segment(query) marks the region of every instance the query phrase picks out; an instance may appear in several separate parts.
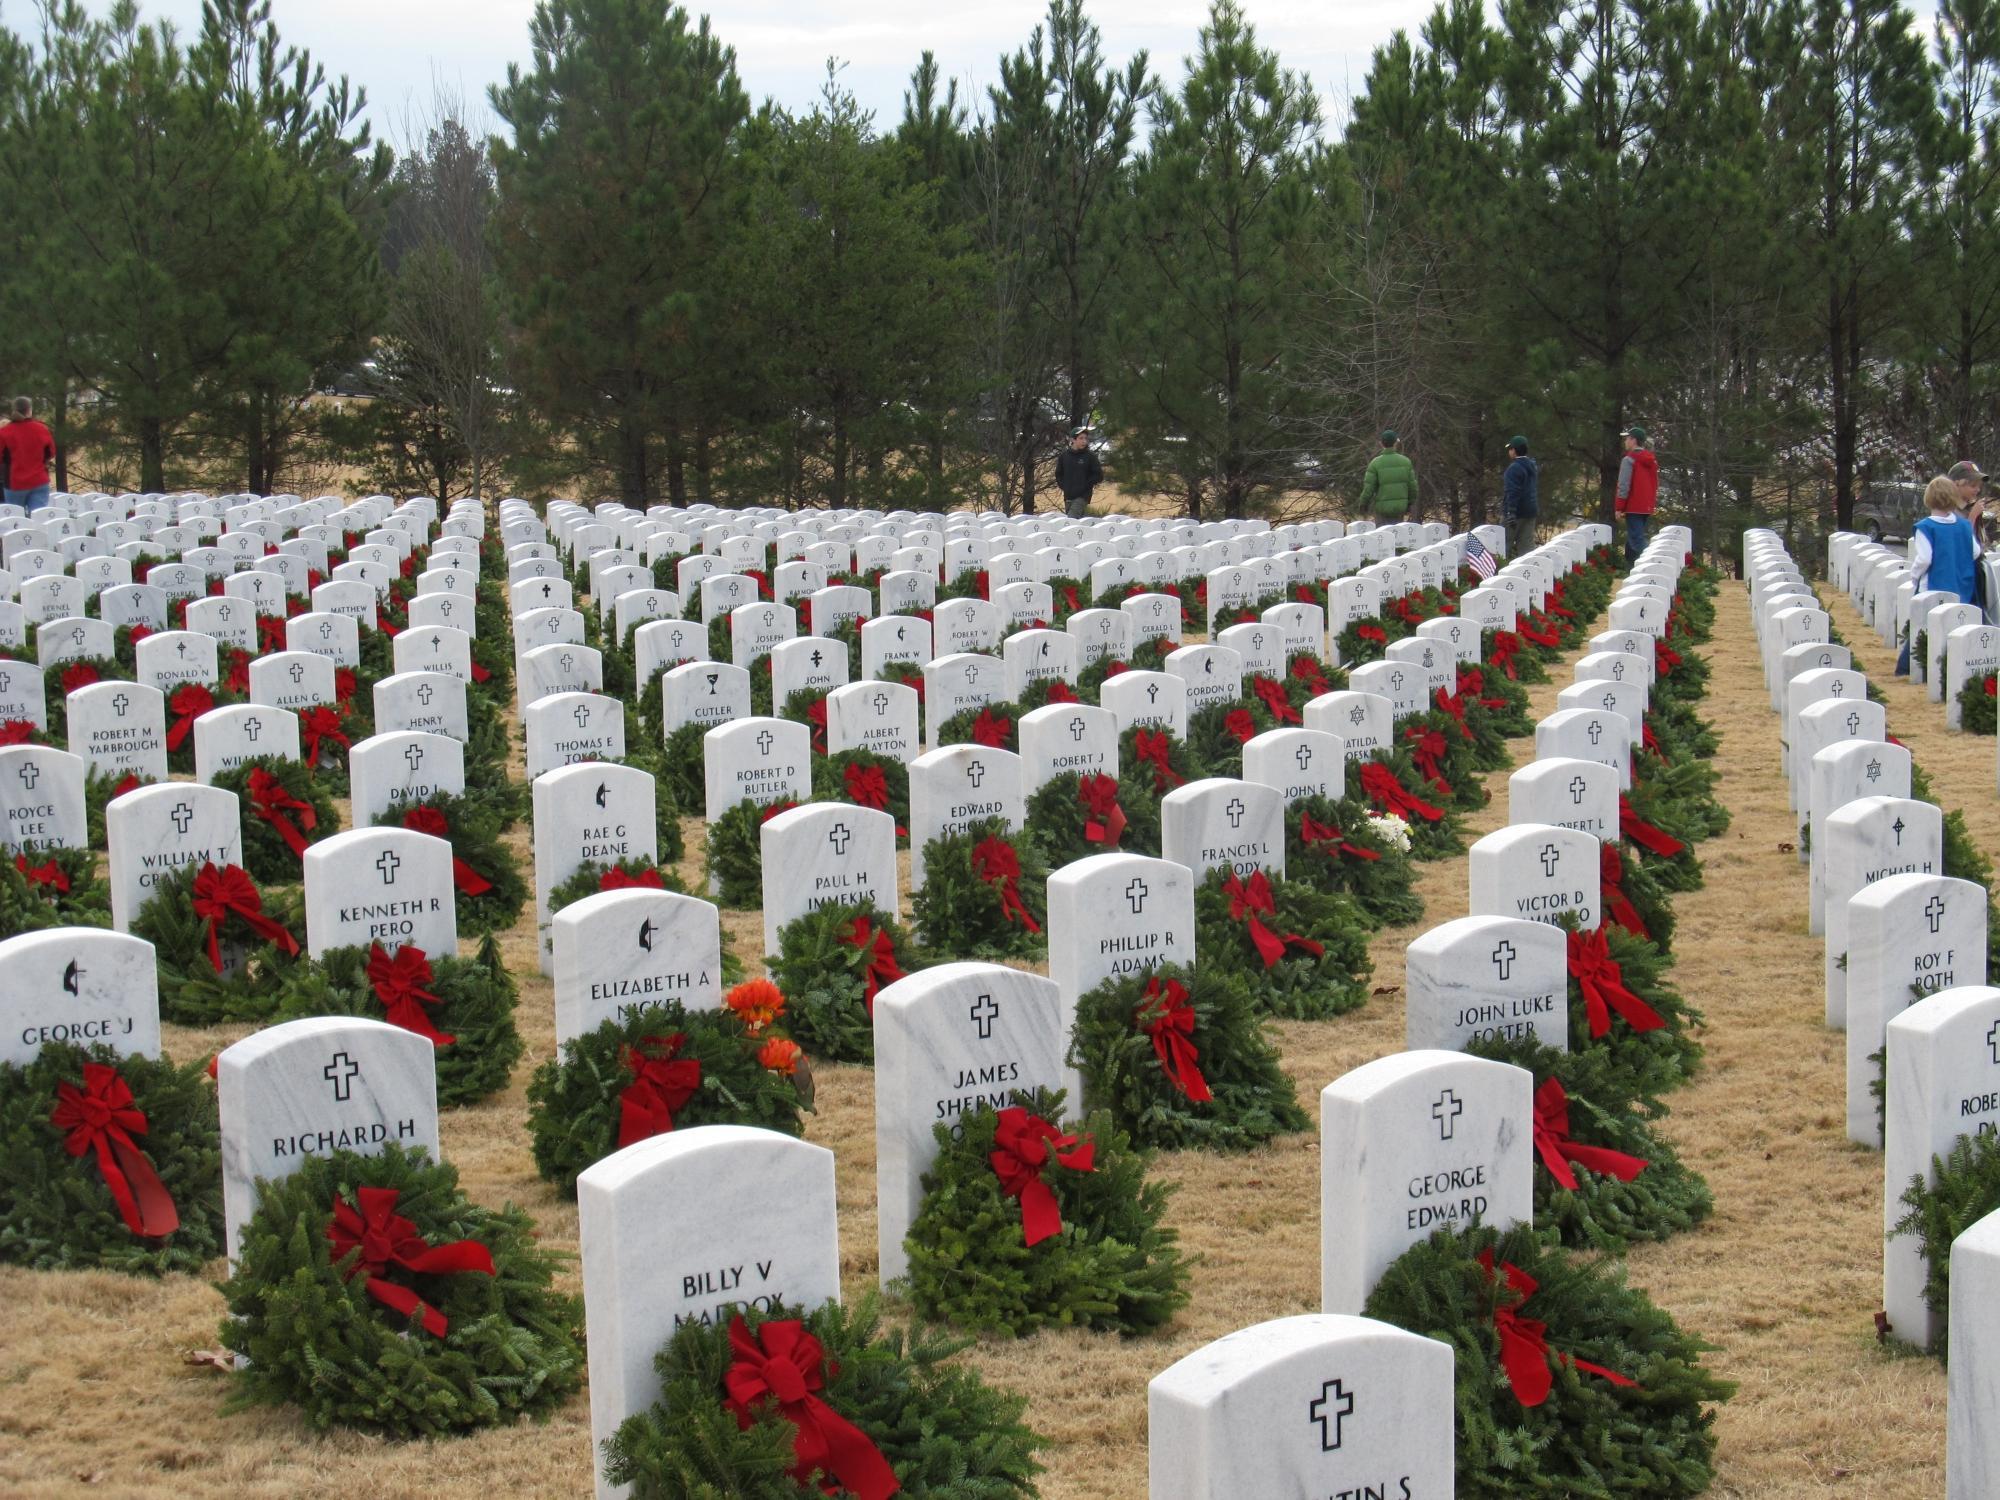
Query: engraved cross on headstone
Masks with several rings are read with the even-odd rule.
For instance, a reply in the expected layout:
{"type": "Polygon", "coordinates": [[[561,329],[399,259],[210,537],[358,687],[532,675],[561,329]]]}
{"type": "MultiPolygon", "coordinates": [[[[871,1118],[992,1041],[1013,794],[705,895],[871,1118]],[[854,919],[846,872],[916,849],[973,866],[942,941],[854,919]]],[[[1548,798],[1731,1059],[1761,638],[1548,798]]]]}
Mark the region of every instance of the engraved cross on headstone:
{"type": "Polygon", "coordinates": [[[1554,879],[1561,852],[1559,847],[1552,842],[1544,846],[1539,856],[1544,870],[1545,878],[1554,879]]]}
{"type": "Polygon", "coordinates": [[[992,1027],[999,1014],[998,1004],[990,994],[981,994],[970,1006],[969,1017],[977,1025],[979,1040],[991,1040],[992,1027]]]}

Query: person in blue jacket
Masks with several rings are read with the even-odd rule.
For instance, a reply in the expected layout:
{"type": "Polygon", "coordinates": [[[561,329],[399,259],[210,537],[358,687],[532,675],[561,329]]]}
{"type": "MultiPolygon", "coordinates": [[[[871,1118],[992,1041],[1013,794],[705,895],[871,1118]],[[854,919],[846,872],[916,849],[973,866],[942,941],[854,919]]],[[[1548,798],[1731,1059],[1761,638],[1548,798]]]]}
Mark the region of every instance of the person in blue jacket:
{"type": "Polygon", "coordinates": [[[1528,452],[1528,439],[1517,434],[1508,444],[1510,461],[1503,474],[1502,519],[1507,538],[1507,556],[1510,560],[1519,557],[1532,548],[1538,513],[1538,465],[1528,452]]]}
{"type": "MultiPolygon", "coordinates": [[[[1977,578],[1981,548],[1977,532],[1983,513],[1983,502],[1977,495],[1976,483],[1968,512],[1960,514],[1961,488],[1957,469],[1951,477],[1939,475],[1930,481],[1923,496],[1928,513],[1915,524],[1906,554],[1915,591],[1935,590],[1952,594],[1960,603],[1976,604],[1977,578]]],[[[1897,661],[1897,676],[1908,672],[1908,644],[1897,661]]],[[[1974,466],[1960,465],[1961,469],[1970,468],[1977,479],[1983,479],[1974,466]]]]}

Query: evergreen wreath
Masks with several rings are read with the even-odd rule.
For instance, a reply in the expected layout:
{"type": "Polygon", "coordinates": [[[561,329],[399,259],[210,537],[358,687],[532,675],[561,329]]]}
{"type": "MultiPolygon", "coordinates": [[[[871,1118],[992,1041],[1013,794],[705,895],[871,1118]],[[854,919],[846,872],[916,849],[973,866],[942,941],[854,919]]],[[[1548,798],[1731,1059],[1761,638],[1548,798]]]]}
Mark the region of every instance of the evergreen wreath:
{"type": "Polygon", "coordinates": [[[222,1249],[221,1166],[215,1091],[201,1062],[179,1067],[168,1061],[118,1052],[110,1046],[49,1043],[28,1064],[0,1064],[0,1261],[39,1270],[102,1269],[138,1274],[199,1273],[222,1249]],[[77,1123],[55,1120],[65,1089],[89,1093],[94,1070],[109,1067],[132,1097],[121,1109],[135,1110],[145,1123],[114,1115],[125,1139],[80,1141],[84,1154],[72,1154],[66,1143],[77,1123]],[[142,1155],[172,1203],[179,1225],[164,1236],[143,1237],[129,1225],[100,1164],[108,1158],[126,1182],[133,1176],[123,1165],[127,1144],[142,1155]]]}
{"type": "Polygon", "coordinates": [[[792,1033],[814,1056],[833,1061],[873,1062],[872,1020],[875,994],[882,987],[929,964],[897,921],[865,903],[830,903],[810,911],[779,929],[779,953],[766,959],[769,977],[786,997],[792,1033]]]}
{"type": "Polygon", "coordinates": [[[391,1144],[377,1157],[342,1152],[304,1159],[292,1176],[259,1185],[257,1208],[243,1231],[235,1274],[221,1286],[230,1316],[222,1327],[222,1343],[249,1360],[236,1373],[231,1410],[257,1404],[294,1403],[313,1428],[348,1427],[405,1437],[445,1435],[547,1414],[581,1386],[584,1366],[581,1299],[553,1290],[559,1256],[540,1247],[531,1219],[518,1209],[488,1210],[472,1203],[459,1187],[455,1168],[391,1144]],[[385,1220],[387,1229],[356,1245],[361,1224],[385,1220]],[[369,1264],[370,1244],[379,1237],[389,1242],[386,1260],[369,1264]],[[452,1269],[419,1270],[428,1250],[452,1269]]]}
{"type": "Polygon", "coordinates": [[[86,761],[85,779],[86,841],[92,849],[106,849],[105,811],[110,801],[128,791],[155,784],[151,778],[128,772],[114,778],[106,775],[94,764],[86,761]]]}
{"type": "Polygon", "coordinates": [[[1074,684],[1060,677],[1043,677],[1027,683],[1015,703],[1019,712],[1024,714],[1035,709],[1056,704],[1075,704],[1083,701],[1074,684]]]}
{"type": "Polygon", "coordinates": [[[297,884],[303,879],[303,849],[341,830],[341,821],[331,794],[316,775],[298,761],[272,756],[257,756],[215,776],[213,784],[239,796],[244,866],[259,884],[297,884]]]}
{"type": "Polygon", "coordinates": [[[810,1074],[800,1080],[797,1063],[783,1048],[773,1049],[768,1064],[761,1056],[768,1042],[784,1039],[748,1024],[741,1009],[688,1008],[671,1001],[634,1007],[561,1045],[560,1054],[539,1066],[528,1088],[528,1124],[537,1171],[573,1200],[579,1172],[626,1144],[661,1132],[646,1125],[664,1117],[666,1130],[720,1123],[751,1125],[796,1136],[803,1134],[802,1108],[809,1106],[810,1074]],[[625,1099],[632,1095],[629,1128],[625,1099]]]}
{"type": "Polygon", "coordinates": [[[1309,883],[1325,893],[1349,896],[1373,925],[1395,927],[1412,925],[1422,919],[1425,904],[1414,888],[1414,868],[1406,848],[1386,834],[1369,808],[1352,797],[1335,800],[1313,794],[1293,802],[1285,811],[1286,869],[1290,879],[1309,883]]]}
{"type": "Polygon", "coordinates": [[[108,887],[96,877],[96,857],[90,849],[37,848],[10,856],[0,850],[0,940],[45,928],[77,926],[104,928],[111,925],[108,887]]]}
{"type": "Polygon", "coordinates": [[[1018,720],[1021,710],[1011,702],[996,700],[976,709],[963,710],[943,721],[937,729],[937,743],[939,747],[963,743],[971,743],[1018,752],[1018,720]]]}
{"type": "Polygon", "coordinates": [[[1109,979],[1079,999],[1067,1060],[1081,1070],[1086,1108],[1107,1110],[1120,1128],[1145,1148],[1247,1150],[1283,1133],[1307,1130],[1312,1122],[1297,1102],[1295,1085],[1283,1069],[1275,1046],[1242,988],[1225,982],[1214,967],[1167,965],[1143,974],[1109,979]]]}
{"type": "Polygon", "coordinates": [[[482,939],[475,957],[463,960],[454,954],[428,955],[406,946],[392,957],[378,945],[331,949],[316,962],[294,966],[274,1016],[279,1021],[318,1016],[359,1016],[393,1023],[433,1039],[438,1103],[447,1107],[477,1102],[504,1088],[524,1048],[513,1018],[519,994],[491,933],[482,939]]]}
{"type": "Polygon", "coordinates": [[[71,692],[100,682],[133,681],[132,672],[111,657],[73,657],[49,665],[42,670],[47,723],[46,731],[51,743],[67,745],[67,695],[71,692]]]}
{"type": "Polygon", "coordinates": [[[1368,998],[1367,980],[1373,969],[1367,942],[1373,926],[1348,896],[1322,891],[1310,883],[1256,872],[1244,878],[1227,869],[1213,869],[1204,876],[1195,890],[1195,952],[1203,964],[1226,977],[1224,982],[1242,991],[1245,1004],[1258,1014],[1297,1020],[1326,1019],[1358,1009],[1368,998]]]}
{"type": "Polygon", "coordinates": [[[1347,669],[1385,659],[1387,645],[1409,635],[1412,630],[1399,619],[1385,613],[1381,617],[1351,621],[1338,632],[1335,641],[1335,656],[1347,669]]]}
{"type": "Polygon", "coordinates": [[[922,1179],[923,1200],[907,1237],[910,1295],[918,1315],[975,1331],[1021,1336],[1045,1327],[1074,1327],[1138,1334],[1164,1326],[1189,1299],[1188,1270],[1174,1231],[1161,1223],[1171,1188],[1145,1175],[1149,1160],[1102,1109],[1049,1140],[1062,1116],[1062,1091],[1019,1092],[1009,1111],[979,1110],[935,1130],[939,1154],[922,1179]],[[1038,1172],[1029,1172],[1037,1143],[1048,1153],[1038,1172]]]}
{"type": "Polygon", "coordinates": [[[608,864],[586,861],[549,893],[549,911],[552,916],[569,905],[601,892],[641,886],[685,895],[684,885],[672,870],[645,860],[622,859],[608,864]]]}
{"type": "Polygon", "coordinates": [[[477,936],[511,929],[527,902],[528,889],[513,853],[500,839],[500,818],[487,802],[477,797],[439,793],[421,801],[402,803],[379,815],[375,826],[404,828],[446,839],[452,845],[456,919],[461,936],[477,936]]]}
{"type": "Polygon", "coordinates": [[[1622,1080],[1601,1049],[1569,1053],[1520,1037],[1475,1039],[1466,1045],[1467,1052],[1529,1069],[1536,1083],[1533,1223],[1566,1247],[1621,1253],[1634,1241],[1659,1241],[1694,1228],[1710,1216],[1714,1200],[1704,1178],[1681,1162],[1671,1143],[1656,1131],[1649,1116],[1658,1106],[1620,1092],[1622,1080]],[[1565,1163],[1570,1183],[1557,1178],[1551,1157],[1565,1163]]]}
{"type": "Polygon", "coordinates": [[[1604,922],[1617,925],[1636,937],[1652,941],[1664,953],[1670,952],[1677,921],[1666,883],[1657,871],[1674,868],[1674,861],[1642,860],[1636,845],[1604,840],[1600,845],[1600,885],[1604,922]]]}
{"type": "Polygon", "coordinates": [[[1152,767],[1111,778],[1098,773],[1087,777],[1068,771],[1053,777],[1029,796],[1024,809],[1024,840],[1035,845],[1042,863],[1052,870],[1089,855],[1110,852],[1142,853],[1157,857],[1161,847],[1160,797],[1151,790],[1155,778],[1152,767]]]}
{"type": "Polygon", "coordinates": [[[1395,815],[1405,823],[1411,840],[1410,856],[1416,860],[1429,861],[1453,857],[1466,851],[1459,814],[1427,797],[1429,788],[1407,754],[1389,759],[1370,757],[1351,763],[1352,795],[1377,815],[1395,815]]]}
{"type": "Polygon", "coordinates": [[[1506,630],[1487,629],[1482,632],[1482,662],[1489,675],[1501,677],[1511,684],[1526,685],[1546,685],[1550,680],[1547,669],[1538,652],[1532,649],[1528,640],[1518,629],[1506,630]]]}
{"type": "Polygon", "coordinates": [[[1135,725],[1121,732],[1119,738],[1121,775],[1130,775],[1145,780],[1155,801],[1199,775],[1185,743],[1160,726],[1135,725]]]}
{"type": "Polygon", "coordinates": [[[824,757],[828,751],[826,693],[818,689],[804,688],[792,691],[776,715],[788,721],[805,725],[809,732],[809,752],[816,757],[824,757]]]}
{"type": "Polygon", "coordinates": [[[909,839],[909,783],[907,766],[898,758],[863,749],[852,749],[813,758],[813,798],[817,801],[842,802],[887,813],[894,819],[899,846],[907,847],[909,839]]]}
{"type": "MultiPolygon", "coordinates": [[[[1485,666],[1461,664],[1457,670],[1455,693],[1465,701],[1472,723],[1483,738],[1489,732],[1499,740],[1528,737],[1534,730],[1534,720],[1530,713],[1531,704],[1527,690],[1501,672],[1485,666]],[[1476,715],[1470,714],[1473,708],[1482,711],[1476,715]]],[[[1506,763],[1503,758],[1490,768],[1497,769],[1506,763]]]]}
{"type": "Polygon", "coordinates": [[[2000,1207],[2000,1138],[1987,1131],[1961,1135],[1946,1155],[1931,1159],[1932,1181],[1914,1175],[1899,1200],[1906,1212],[1892,1230],[1892,1236],[1915,1235],[1927,1268],[1924,1290],[1925,1301],[1937,1320],[1937,1335],[1931,1350],[1942,1362],[1949,1359],[1950,1251],[1957,1236],[2000,1207]]]}
{"type": "Polygon", "coordinates": [[[303,892],[297,886],[259,891],[242,867],[188,866],[160,875],[132,923],[132,934],[154,944],[161,1018],[183,1025],[206,1025],[223,1020],[264,1022],[271,1017],[304,950],[303,892]],[[211,939],[223,965],[219,970],[211,954],[211,939]]]}
{"type": "Polygon", "coordinates": [[[1457,1494],[1464,1500],[1515,1500],[1529,1493],[1606,1500],[1642,1495],[1666,1500],[1703,1493],[1713,1480],[1714,1404],[1734,1394],[1734,1385],[1708,1374],[1699,1359],[1711,1346],[1679,1329],[1672,1317],[1624,1280],[1622,1264],[1547,1246],[1529,1224],[1501,1232],[1485,1227],[1439,1231],[1392,1263],[1365,1305],[1364,1314],[1451,1345],[1456,1355],[1457,1494]]]}
{"type": "Polygon", "coordinates": [[[800,804],[787,800],[764,804],[746,800],[737,803],[708,824],[705,851],[705,870],[716,893],[714,898],[720,906],[754,910],[762,905],[763,896],[761,870],[761,827],[771,818],[800,804]]]}
{"type": "Polygon", "coordinates": [[[1642,754],[1634,764],[1633,785],[1626,798],[1638,816],[1691,846],[1728,830],[1730,814],[1713,793],[1717,775],[1713,762],[1691,760],[1666,764],[1642,754]]]}
{"type": "Polygon", "coordinates": [[[1687,1081],[1698,1067],[1704,1047],[1691,1034],[1702,1018],[1665,979],[1671,961],[1654,943],[1634,937],[1615,925],[1605,925],[1592,934],[1577,931],[1573,918],[1564,918],[1569,940],[1569,1043],[1572,1051],[1603,1050],[1608,1056],[1606,1078],[1613,1088],[1635,1096],[1657,1097],[1687,1081]]]}
{"type": "Polygon", "coordinates": [[[1284,684],[1291,703],[1296,709],[1301,710],[1314,699],[1334,691],[1347,690],[1350,686],[1349,674],[1342,668],[1328,665],[1315,653],[1298,651],[1288,658],[1284,684]]]}
{"type": "Polygon", "coordinates": [[[1215,703],[1190,713],[1185,745],[1188,760],[1197,777],[1217,777],[1240,779],[1242,772],[1242,746],[1252,737],[1270,727],[1268,719],[1260,722],[1250,700],[1240,698],[1232,702],[1215,703]]]}
{"type": "Polygon", "coordinates": [[[1676,763],[1693,760],[1708,760],[1716,754],[1719,744],[1710,724],[1699,716],[1690,705],[1682,703],[1650,704],[1644,717],[1644,726],[1650,733],[1646,740],[1646,748],[1656,759],[1676,763]]]}
{"type": "MultiPolygon", "coordinates": [[[[930,1331],[884,1331],[872,1296],[849,1308],[831,1301],[812,1311],[780,1304],[767,1313],[747,1308],[740,1316],[744,1339],[754,1346],[761,1329],[797,1321],[823,1357],[824,1385],[813,1395],[866,1437],[894,1473],[900,1495],[912,1500],[994,1500],[1035,1496],[1036,1452],[1044,1442],[1021,1422],[1027,1398],[987,1385],[975,1372],[950,1360],[971,1342],[930,1331]]],[[[662,1393],[652,1406],[626,1419],[606,1446],[606,1472],[614,1482],[631,1485],[635,1500],[820,1500],[827,1476],[797,1473],[796,1428],[777,1399],[766,1399],[738,1416],[729,1403],[727,1378],[736,1360],[732,1324],[684,1323],[655,1358],[662,1393]]]]}
{"type": "Polygon", "coordinates": [[[913,920],[921,940],[927,947],[965,959],[1040,958],[1046,954],[1046,883],[1050,872],[1033,841],[1010,828],[1002,818],[973,821],[963,833],[931,840],[924,849],[924,884],[912,893],[913,920]]]}
{"type": "Polygon", "coordinates": [[[219,682],[176,682],[166,695],[166,769],[187,776],[194,774],[194,721],[213,708],[224,708],[245,701],[240,692],[231,692],[219,682]]]}
{"type": "Polygon", "coordinates": [[[665,739],[663,751],[656,764],[656,786],[659,794],[667,797],[678,807],[702,807],[705,794],[705,769],[704,736],[713,725],[691,722],[681,726],[665,739]]]}
{"type": "Polygon", "coordinates": [[[1425,800],[1450,810],[1476,811],[1486,806],[1489,796],[1477,762],[1475,737],[1469,727],[1460,726],[1450,714],[1435,710],[1396,721],[1394,747],[1389,760],[1401,783],[1425,800]]]}

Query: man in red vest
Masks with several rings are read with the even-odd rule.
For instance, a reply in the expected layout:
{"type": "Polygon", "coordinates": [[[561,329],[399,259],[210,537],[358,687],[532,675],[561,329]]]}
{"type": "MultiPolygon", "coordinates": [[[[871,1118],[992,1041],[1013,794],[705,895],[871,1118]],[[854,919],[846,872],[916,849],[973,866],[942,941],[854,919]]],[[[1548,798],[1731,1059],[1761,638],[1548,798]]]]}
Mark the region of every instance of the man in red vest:
{"type": "Polygon", "coordinates": [[[1637,559],[1646,546],[1648,521],[1656,509],[1658,486],[1658,467],[1656,455],[1646,447],[1647,434],[1642,427],[1633,426],[1620,433],[1624,449],[1615,498],[1615,512],[1625,518],[1627,565],[1637,559]]]}
{"type": "Polygon", "coordinates": [[[50,428],[34,419],[31,399],[23,395],[12,403],[13,420],[0,427],[0,491],[6,503],[21,506],[24,514],[32,514],[46,505],[51,494],[49,466],[55,459],[55,447],[50,428]]]}

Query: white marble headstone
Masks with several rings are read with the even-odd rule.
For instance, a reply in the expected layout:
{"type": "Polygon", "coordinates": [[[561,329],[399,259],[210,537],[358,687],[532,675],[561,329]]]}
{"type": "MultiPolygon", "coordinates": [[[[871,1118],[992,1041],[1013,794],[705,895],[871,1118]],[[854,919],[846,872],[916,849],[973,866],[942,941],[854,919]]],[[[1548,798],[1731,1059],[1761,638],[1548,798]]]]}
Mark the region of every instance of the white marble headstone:
{"type": "Polygon", "coordinates": [[[1053,872],[1048,883],[1049,972],[1071,1005],[1106,979],[1136,974],[1170,963],[1189,964],[1194,960],[1194,872],[1182,863],[1135,854],[1106,853],[1077,860],[1053,872]]]}
{"type": "Polygon", "coordinates": [[[84,1047],[108,1045],[121,1054],[158,1058],[161,1048],[156,956],[152,944],[123,933],[94,928],[59,927],[19,934],[0,942],[0,1064],[26,1065],[52,1042],[84,1047]]]}
{"type": "Polygon", "coordinates": [[[722,1002],[719,910],[708,901],[674,892],[631,888],[597,893],[567,906],[552,916],[555,1033],[558,1045],[645,1006],[675,1002],[690,1010],[717,1009],[722,1002]]]}
{"type": "Polygon", "coordinates": [[[761,823],[760,840],[765,952],[776,955],[783,927],[825,905],[867,903],[892,916],[898,913],[895,819],[886,812],[839,803],[815,803],[789,809],[761,823]]]}
{"type": "Polygon", "coordinates": [[[1463,1228],[1475,1219],[1494,1230],[1533,1220],[1532,1074],[1521,1068],[1456,1052],[1417,1049],[1362,1064],[1322,1091],[1322,1306],[1334,1312],[1360,1309],[1386,1269],[1406,1250],[1440,1227],[1463,1228]]]}
{"type": "Polygon", "coordinates": [[[874,1010],[878,1249],[881,1280],[886,1284],[908,1271],[904,1240],[921,1204],[920,1178],[936,1158],[935,1124],[956,1125],[966,1113],[1008,1107],[1016,1090],[1064,1089],[1071,1111],[1081,1107],[1081,1083],[1064,1059],[1075,1014],[1053,981],[999,964],[964,962],[934,966],[880,989],[874,1010]]]}
{"type": "Polygon", "coordinates": [[[1284,795],[1264,784],[1226,778],[1209,778],[1192,781],[1167,793],[1160,805],[1163,857],[1191,868],[1198,880],[1220,868],[1246,878],[1260,870],[1278,877],[1285,873],[1284,795]]]}
{"type": "Polygon", "coordinates": [[[1517,917],[1554,924],[1564,913],[1574,913],[1583,931],[1598,927],[1601,916],[1601,876],[1599,839],[1588,833],[1552,825],[1516,824],[1484,836],[1470,847],[1468,863],[1469,908],[1472,915],[1517,917]]]}
{"type": "Polygon", "coordinates": [[[1470,1040],[1529,1037],[1560,1051],[1568,1050],[1568,967],[1566,934],[1547,923],[1510,917],[1468,916],[1436,925],[1409,944],[1405,961],[1406,1047],[1463,1050],[1470,1040]]]}
{"type": "Polygon", "coordinates": [[[16,854],[35,848],[88,848],[84,761],[74,754],[41,746],[21,745],[0,748],[0,848],[16,854]]]}

